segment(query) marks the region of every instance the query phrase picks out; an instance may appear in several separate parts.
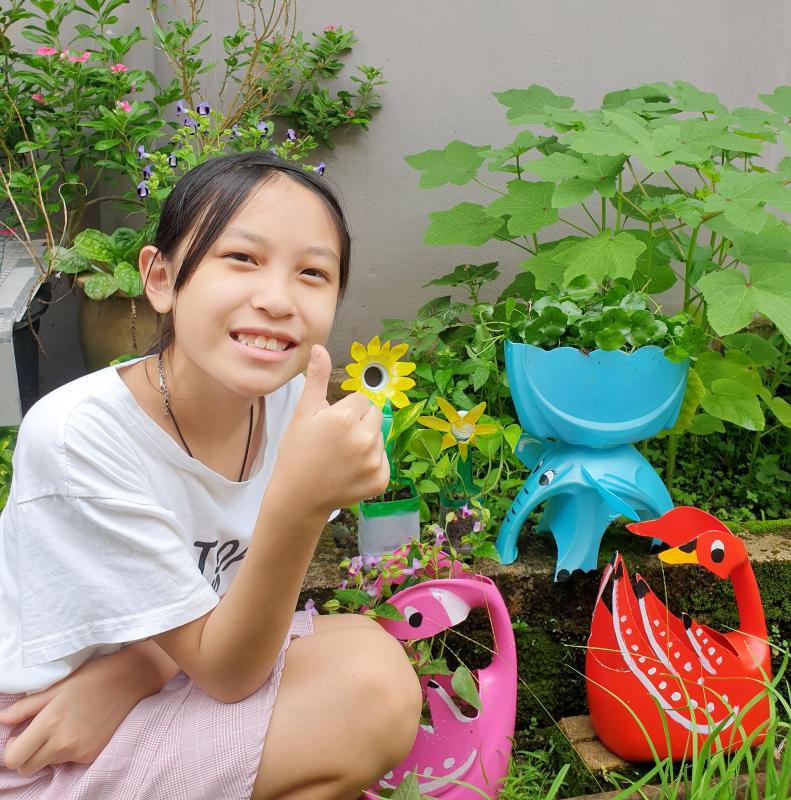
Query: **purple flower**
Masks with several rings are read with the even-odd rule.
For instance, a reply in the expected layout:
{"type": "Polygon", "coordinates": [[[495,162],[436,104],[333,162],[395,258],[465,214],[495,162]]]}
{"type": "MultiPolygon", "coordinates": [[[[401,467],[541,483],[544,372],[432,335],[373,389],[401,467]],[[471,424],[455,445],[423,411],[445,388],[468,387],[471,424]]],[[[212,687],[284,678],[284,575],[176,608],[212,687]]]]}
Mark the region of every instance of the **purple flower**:
{"type": "Polygon", "coordinates": [[[429,530],[434,534],[435,540],[435,545],[438,546],[442,544],[446,538],[444,530],[438,525],[434,523],[429,530]]]}
{"type": "Polygon", "coordinates": [[[322,160],[316,168],[316,172],[320,175],[324,174],[326,167],[326,165],[322,160]]]}
{"type": "Polygon", "coordinates": [[[145,179],[137,185],[137,193],[140,198],[144,198],[149,195],[149,191],[145,179]]]}
{"type": "Polygon", "coordinates": [[[137,148],[137,160],[141,160],[142,158],[146,158],[150,155],[146,151],[144,145],[140,144],[137,148]]]}
{"type": "Polygon", "coordinates": [[[379,586],[375,583],[368,583],[363,585],[363,589],[370,597],[375,598],[379,598],[381,591],[381,586],[379,586]]]}
{"type": "Polygon", "coordinates": [[[468,518],[473,515],[473,512],[466,503],[461,506],[459,510],[462,518],[468,518]]]}
{"type": "Polygon", "coordinates": [[[482,527],[480,520],[476,520],[473,524],[473,528],[472,530],[477,533],[481,531],[482,527]]]}
{"type": "Polygon", "coordinates": [[[210,107],[208,102],[204,101],[199,103],[196,110],[199,115],[204,116],[208,115],[210,112],[210,107]]]}
{"type": "Polygon", "coordinates": [[[359,556],[354,556],[351,560],[348,569],[348,574],[351,576],[358,574],[361,570],[363,566],[362,558],[359,556]]]}
{"type": "Polygon", "coordinates": [[[145,181],[150,178],[152,174],[153,166],[149,163],[144,166],[143,171],[143,175],[145,181]]]}
{"type": "Polygon", "coordinates": [[[173,153],[171,153],[168,158],[168,164],[171,168],[175,168],[177,165],[178,161],[177,156],[173,153]]]}
{"type": "Polygon", "coordinates": [[[242,134],[239,133],[238,126],[239,128],[238,123],[234,123],[232,127],[231,132],[231,137],[234,138],[238,137],[242,134]]]}
{"type": "Polygon", "coordinates": [[[339,586],[340,589],[346,589],[348,585],[348,580],[344,579],[340,581],[339,586]]]}
{"type": "Polygon", "coordinates": [[[192,133],[195,133],[197,128],[197,122],[190,117],[185,117],[184,121],[184,125],[190,128],[192,133]]]}
{"type": "Polygon", "coordinates": [[[181,115],[186,113],[186,105],[184,99],[177,101],[176,108],[176,114],[181,115]]]}
{"type": "Polygon", "coordinates": [[[370,569],[376,565],[380,561],[379,557],[368,554],[363,555],[363,562],[366,568],[366,569],[370,569]]]}
{"type": "Polygon", "coordinates": [[[297,137],[295,132],[294,130],[289,128],[287,131],[287,137],[291,142],[296,141],[297,137]]]}
{"type": "Polygon", "coordinates": [[[259,120],[256,127],[265,137],[269,132],[269,128],[267,124],[263,120],[259,120]]]}
{"type": "Polygon", "coordinates": [[[314,617],[320,613],[316,609],[315,602],[312,598],[308,598],[304,605],[304,610],[310,612],[314,617]]]}

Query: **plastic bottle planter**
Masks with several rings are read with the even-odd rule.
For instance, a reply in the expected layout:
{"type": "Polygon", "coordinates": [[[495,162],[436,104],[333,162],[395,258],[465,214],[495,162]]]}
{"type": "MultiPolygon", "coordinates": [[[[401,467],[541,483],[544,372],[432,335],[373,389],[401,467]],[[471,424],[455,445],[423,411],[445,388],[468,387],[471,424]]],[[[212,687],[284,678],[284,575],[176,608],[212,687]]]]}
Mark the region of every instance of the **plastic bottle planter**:
{"type": "Polygon", "coordinates": [[[493,635],[493,658],[488,666],[476,672],[482,709],[473,718],[464,715],[455,702],[449,676],[424,676],[421,681],[431,714],[431,725],[421,725],[413,748],[403,762],[365,794],[370,798],[378,797],[380,790],[398,786],[410,772],[416,775],[421,793],[445,800],[467,800],[479,794],[451,781],[462,781],[494,797],[507,771],[515,725],[517,676],[516,651],[512,625],[502,596],[491,580],[481,576],[434,580],[415,585],[397,593],[389,600],[404,616],[404,621],[380,620],[380,625],[401,641],[427,639],[462,622],[474,608],[487,608],[491,620],[493,635]]]}
{"type": "Polygon", "coordinates": [[[770,651],[760,595],[744,544],[716,518],[696,508],[677,507],[659,519],[628,526],[634,533],[667,541],[673,548],[658,554],[668,564],[695,563],[722,579],[730,579],[739,613],[739,628],[722,634],[693,620],[686,612],[679,618],[673,615],[638,574],[631,581],[622,558],[616,553],[604,572],[594,612],[586,657],[586,682],[591,722],[598,736],[607,747],[626,760],[690,759],[704,748],[733,750],[752,737],[752,745],[760,745],[771,715],[767,688],[771,679],[770,651]]]}
{"type": "Polygon", "coordinates": [[[420,499],[414,485],[409,483],[410,497],[388,501],[361,501],[358,506],[358,549],[360,554],[378,557],[386,553],[394,552],[411,541],[420,537],[420,520],[419,511],[420,499]]]}
{"type": "Polygon", "coordinates": [[[659,347],[647,346],[630,353],[597,350],[587,354],[568,346],[547,351],[528,344],[505,342],[506,371],[520,423],[525,432],[516,453],[532,472],[504,519],[496,545],[503,563],[512,563],[517,557],[516,540],[529,513],[541,503],[546,504],[537,531],[552,531],[558,547],[555,580],[567,578],[574,570],[594,571],[601,537],[610,521],[621,514],[635,520],[655,517],[672,508],[670,496],[654,469],[631,444],[675,425],[686,387],[688,364],[668,361],[659,347]]]}

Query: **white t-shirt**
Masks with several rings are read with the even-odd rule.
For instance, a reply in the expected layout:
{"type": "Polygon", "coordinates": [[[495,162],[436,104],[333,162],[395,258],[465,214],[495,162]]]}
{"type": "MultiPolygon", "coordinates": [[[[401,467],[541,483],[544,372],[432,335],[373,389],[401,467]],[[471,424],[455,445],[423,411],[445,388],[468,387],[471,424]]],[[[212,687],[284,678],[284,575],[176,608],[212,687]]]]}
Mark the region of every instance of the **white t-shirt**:
{"type": "Polygon", "coordinates": [[[230,481],[191,457],[140,408],[114,367],[108,367],[61,387],[33,405],[22,422],[13,461],[13,479],[8,502],[0,518],[0,693],[32,692],[51,686],[90,658],[119,650],[122,646],[183,625],[209,612],[228,588],[247,549],[276,457],[278,445],[305,383],[301,374],[265,398],[266,447],[247,482],[230,481]]]}

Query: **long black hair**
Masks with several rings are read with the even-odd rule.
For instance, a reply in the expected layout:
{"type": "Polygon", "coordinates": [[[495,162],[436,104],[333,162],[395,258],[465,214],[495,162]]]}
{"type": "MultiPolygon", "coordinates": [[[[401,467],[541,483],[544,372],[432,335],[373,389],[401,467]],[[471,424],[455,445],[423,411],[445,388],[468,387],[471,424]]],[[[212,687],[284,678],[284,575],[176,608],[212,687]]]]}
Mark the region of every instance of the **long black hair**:
{"type": "MultiPolygon", "coordinates": [[[[339,201],[324,179],[295,162],[288,162],[269,152],[248,151],[209,159],[186,173],[177,183],[163,204],[157,230],[152,244],[161,256],[173,262],[180,245],[189,236],[189,242],[180,264],[176,264],[175,295],[185,286],[213,244],[254,190],[276,175],[282,175],[313,191],[324,202],[336,228],[340,245],[339,300],[343,295],[348,283],[351,248],[351,238],[339,201]]],[[[172,318],[169,313],[164,322],[159,342],[151,352],[163,351],[171,344],[173,333],[172,318]]]]}

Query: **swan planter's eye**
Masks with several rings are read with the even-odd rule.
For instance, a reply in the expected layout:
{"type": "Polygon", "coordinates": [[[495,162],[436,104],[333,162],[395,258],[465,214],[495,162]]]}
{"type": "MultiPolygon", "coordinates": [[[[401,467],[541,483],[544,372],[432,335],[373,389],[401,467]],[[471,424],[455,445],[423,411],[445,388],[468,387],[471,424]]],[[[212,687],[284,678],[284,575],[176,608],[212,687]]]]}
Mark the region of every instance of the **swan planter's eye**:
{"type": "Polygon", "coordinates": [[[404,616],[410,626],[414,628],[419,628],[423,621],[423,616],[421,612],[417,611],[414,607],[406,606],[404,610],[404,616]]]}
{"type": "Polygon", "coordinates": [[[711,559],[713,562],[719,564],[724,560],[725,554],[725,550],[723,542],[718,539],[712,543],[710,551],[711,559]]]}
{"type": "Polygon", "coordinates": [[[555,470],[549,469],[540,475],[538,482],[540,486],[545,487],[551,484],[555,477],[555,470]]]}

